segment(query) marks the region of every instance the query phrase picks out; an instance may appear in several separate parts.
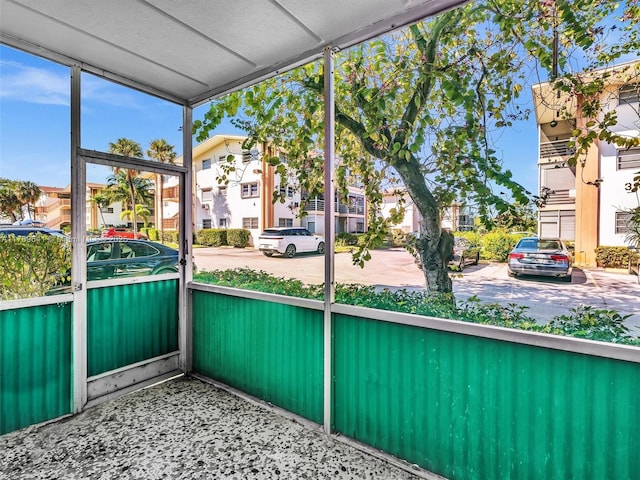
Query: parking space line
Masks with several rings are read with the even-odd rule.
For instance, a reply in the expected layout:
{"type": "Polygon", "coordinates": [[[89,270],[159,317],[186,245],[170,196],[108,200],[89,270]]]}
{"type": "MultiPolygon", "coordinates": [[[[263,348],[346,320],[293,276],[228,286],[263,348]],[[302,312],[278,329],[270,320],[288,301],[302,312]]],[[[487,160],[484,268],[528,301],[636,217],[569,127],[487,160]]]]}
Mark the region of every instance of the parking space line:
{"type": "Polygon", "coordinates": [[[597,281],[594,276],[593,276],[591,271],[586,269],[582,269],[582,270],[589,281],[591,281],[597,289],[600,289],[600,287],[597,281]]]}

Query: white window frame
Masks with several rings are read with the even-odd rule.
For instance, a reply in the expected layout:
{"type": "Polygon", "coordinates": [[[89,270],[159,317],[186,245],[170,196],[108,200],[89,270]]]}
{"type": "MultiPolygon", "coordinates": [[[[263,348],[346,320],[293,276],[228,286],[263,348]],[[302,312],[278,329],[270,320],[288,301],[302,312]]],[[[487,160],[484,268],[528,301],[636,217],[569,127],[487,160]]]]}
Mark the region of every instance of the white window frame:
{"type": "Polygon", "coordinates": [[[640,148],[632,148],[624,150],[618,150],[617,155],[616,168],[617,170],[636,169],[640,169],[640,148]]]}
{"type": "Polygon", "coordinates": [[[213,193],[211,188],[206,188],[208,189],[202,189],[201,194],[201,198],[202,202],[208,202],[213,201],[213,193]]]}
{"type": "Polygon", "coordinates": [[[631,213],[623,211],[615,211],[615,217],[614,228],[615,234],[619,234],[626,235],[630,230],[629,224],[631,219],[631,213]]]}
{"type": "Polygon", "coordinates": [[[242,220],[242,228],[247,229],[258,229],[259,227],[259,221],[258,217],[243,217],[242,220]]]}
{"type": "Polygon", "coordinates": [[[241,198],[255,198],[259,197],[259,186],[258,182],[250,182],[241,184],[241,198]]]}

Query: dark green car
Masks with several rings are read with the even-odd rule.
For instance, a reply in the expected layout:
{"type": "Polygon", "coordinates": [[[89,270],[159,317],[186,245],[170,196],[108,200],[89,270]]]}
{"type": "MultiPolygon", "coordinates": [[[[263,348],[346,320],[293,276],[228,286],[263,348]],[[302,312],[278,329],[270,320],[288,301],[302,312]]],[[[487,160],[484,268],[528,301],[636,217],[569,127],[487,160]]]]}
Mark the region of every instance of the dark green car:
{"type": "Polygon", "coordinates": [[[155,242],[140,240],[113,238],[102,238],[87,241],[87,280],[98,280],[123,277],[162,274],[178,272],[178,251],[155,242]]]}

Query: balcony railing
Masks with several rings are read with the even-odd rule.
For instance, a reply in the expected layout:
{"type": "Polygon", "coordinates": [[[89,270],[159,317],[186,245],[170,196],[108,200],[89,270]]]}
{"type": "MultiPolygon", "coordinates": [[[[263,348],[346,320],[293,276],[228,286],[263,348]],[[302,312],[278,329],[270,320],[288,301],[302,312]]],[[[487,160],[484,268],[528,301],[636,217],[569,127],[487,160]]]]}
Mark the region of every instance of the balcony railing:
{"type": "Polygon", "coordinates": [[[179,197],[179,189],[178,185],[173,187],[165,188],[163,190],[163,197],[165,200],[174,199],[178,199],[179,197]]]}
{"type": "Polygon", "coordinates": [[[575,204],[575,191],[573,190],[563,189],[565,190],[553,190],[549,192],[547,198],[545,202],[546,205],[569,204],[575,204]]]}
{"type": "Polygon", "coordinates": [[[574,150],[567,147],[567,143],[569,142],[569,139],[565,139],[549,142],[545,142],[540,144],[540,158],[567,157],[573,154],[574,150]]]}
{"type": "MultiPolygon", "coordinates": [[[[336,202],[334,205],[334,211],[339,214],[365,215],[364,209],[364,205],[353,205],[349,206],[341,202],[336,202]]],[[[323,212],[325,207],[325,201],[322,199],[317,199],[317,198],[308,201],[304,208],[305,211],[323,212]]]]}

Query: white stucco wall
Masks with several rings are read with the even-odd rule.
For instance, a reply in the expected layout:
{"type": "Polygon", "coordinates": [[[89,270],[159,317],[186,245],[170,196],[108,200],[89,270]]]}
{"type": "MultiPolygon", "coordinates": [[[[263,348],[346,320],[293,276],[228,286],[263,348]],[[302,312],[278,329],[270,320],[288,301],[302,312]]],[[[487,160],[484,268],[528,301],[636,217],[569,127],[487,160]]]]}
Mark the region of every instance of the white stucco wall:
{"type": "MultiPolygon", "coordinates": [[[[211,220],[211,228],[220,228],[222,219],[226,224],[226,228],[244,228],[243,218],[257,218],[257,227],[249,229],[252,236],[252,245],[256,245],[258,237],[262,230],[275,225],[267,225],[262,217],[262,202],[272,202],[272,192],[262,192],[263,175],[261,169],[261,157],[259,153],[246,162],[243,161],[241,140],[235,140],[227,142],[223,142],[197,157],[194,161],[194,175],[196,184],[194,189],[195,203],[195,226],[196,230],[203,228],[204,220],[211,220]],[[221,166],[220,157],[228,157],[231,154],[235,159],[235,171],[227,175],[228,182],[226,185],[218,179],[223,173],[221,166]],[[257,195],[243,198],[242,194],[243,186],[249,184],[257,184],[257,195]],[[203,160],[211,160],[211,168],[203,169],[203,160]],[[206,200],[208,189],[211,193],[210,199],[206,200]],[[222,193],[226,188],[226,195],[222,193]]],[[[274,205],[274,222],[277,227],[280,218],[288,218],[292,220],[294,226],[300,226],[300,221],[289,207],[291,202],[299,202],[299,194],[295,193],[293,198],[287,198],[284,204],[278,203],[274,205]]],[[[274,181],[275,188],[279,188],[279,178],[276,174],[274,181]]]]}
{"type": "MultiPolygon", "coordinates": [[[[619,246],[626,245],[623,234],[615,234],[615,213],[640,206],[639,193],[632,193],[624,187],[633,181],[633,177],[637,174],[640,169],[617,169],[617,150],[614,145],[606,144],[600,144],[601,169],[599,177],[603,180],[600,186],[600,220],[599,243],[603,246],[619,246]]],[[[631,130],[623,132],[630,135],[639,135],[638,130],[631,130]]],[[[620,123],[625,121],[620,117],[620,123]]]]}

